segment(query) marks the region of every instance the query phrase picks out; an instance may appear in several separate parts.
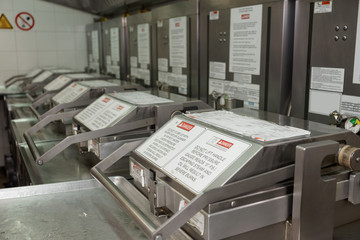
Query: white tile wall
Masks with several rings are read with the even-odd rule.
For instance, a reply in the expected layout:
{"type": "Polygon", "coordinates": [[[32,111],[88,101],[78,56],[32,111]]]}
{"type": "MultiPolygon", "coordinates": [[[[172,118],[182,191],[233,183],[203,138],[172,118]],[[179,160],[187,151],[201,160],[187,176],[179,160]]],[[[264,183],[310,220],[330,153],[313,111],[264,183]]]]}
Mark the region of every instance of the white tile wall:
{"type": "Polygon", "coordinates": [[[10,30],[6,29],[0,29],[0,85],[11,76],[28,72],[32,69],[37,67],[55,65],[63,67],[68,67],[82,69],[87,65],[87,60],[85,30],[85,25],[91,23],[96,16],[72,9],[40,0],[0,0],[0,6],[1,12],[8,18],[14,29],[10,30]],[[18,28],[15,23],[15,18],[17,14],[24,11],[33,15],[35,22],[34,28],[29,31],[23,31],[18,28]]]}

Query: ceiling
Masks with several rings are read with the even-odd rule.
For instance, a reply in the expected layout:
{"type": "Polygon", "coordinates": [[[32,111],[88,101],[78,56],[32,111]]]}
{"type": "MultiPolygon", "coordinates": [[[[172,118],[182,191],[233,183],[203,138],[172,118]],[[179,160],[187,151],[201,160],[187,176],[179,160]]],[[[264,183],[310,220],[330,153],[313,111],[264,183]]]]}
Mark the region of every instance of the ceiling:
{"type": "Polygon", "coordinates": [[[175,0],[43,0],[45,1],[57,4],[83,11],[89,13],[94,14],[105,17],[111,17],[120,15],[126,13],[130,13],[141,10],[151,8],[155,6],[164,4],[175,0]]]}

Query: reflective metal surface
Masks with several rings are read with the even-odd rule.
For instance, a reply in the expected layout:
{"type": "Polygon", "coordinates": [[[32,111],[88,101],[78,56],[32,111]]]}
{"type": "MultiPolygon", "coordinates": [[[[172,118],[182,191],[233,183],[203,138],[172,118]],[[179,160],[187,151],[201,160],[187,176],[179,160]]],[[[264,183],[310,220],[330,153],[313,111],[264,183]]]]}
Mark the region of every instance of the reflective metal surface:
{"type": "MultiPolygon", "coordinates": [[[[1,209],[0,222],[1,228],[0,235],[0,239],[109,239],[147,239],[145,236],[119,207],[115,200],[102,188],[100,188],[95,180],[83,181],[16,188],[17,189],[5,189],[0,191],[0,201],[1,209]]],[[[121,182],[114,179],[116,185],[121,185],[121,182]]]]}

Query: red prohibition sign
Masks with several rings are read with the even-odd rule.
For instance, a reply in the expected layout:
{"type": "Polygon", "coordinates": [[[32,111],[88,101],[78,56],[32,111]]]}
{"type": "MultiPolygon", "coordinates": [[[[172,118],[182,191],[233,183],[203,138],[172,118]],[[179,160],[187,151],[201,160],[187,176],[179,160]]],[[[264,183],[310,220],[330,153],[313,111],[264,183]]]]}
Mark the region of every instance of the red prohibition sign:
{"type": "Polygon", "coordinates": [[[35,20],[33,16],[29,13],[25,12],[21,12],[16,16],[15,21],[15,22],[17,26],[20,30],[27,31],[31,30],[34,26],[35,24],[35,20]]]}

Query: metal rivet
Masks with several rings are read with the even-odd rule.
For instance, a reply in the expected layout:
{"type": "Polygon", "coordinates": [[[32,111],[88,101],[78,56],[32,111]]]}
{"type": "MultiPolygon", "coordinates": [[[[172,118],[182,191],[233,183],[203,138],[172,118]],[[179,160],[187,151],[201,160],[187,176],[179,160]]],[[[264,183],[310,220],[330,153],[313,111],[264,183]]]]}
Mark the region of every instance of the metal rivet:
{"type": "Polygon", "coordinates": [[[336,35],[334,38],[335,41],[338,41],[339,39],[338,35],[337,37],[336,35]]]}
{"type": "Polygon", "coordinates": [[[360,157],[357,157],[356,160],[357,164],[358,163],[360,162],[360,157]]]}
{"type": "Polygon", "coordinates": [[[340,27],[338,26],[336,26],[335,29],[335,31],[339,31],[340,27]]]}
{"type": "Polygon", "coordinates": [[[220,41],[221,44],[223,40],[222,39],[218,40],[220,41]]]}
{"type": "Polygon", "coordinates": [[[226,36],[226,32],[223,32],[223,35],[226,36]]]}
{"type": "Polygon", "coordinates": [[[345,42],[347,40],[347,36],[343,36],[342,38],[345,42]]]}
{"type": "Polygon", "coordinates": [[[155,240],[162,240],[162,236],[161,235],[157,235],[155,238],[155,240]]]}
{"type": "Polygon", "coordinates": [[[154,199],[158,198],[157,197],[157,194],[155,192],[154,194],[154,199]]]}
{"type": "Polygon", "coordinates": [[[343,28],[344,31],[348,30],[348,26],[346,24],[343,28]]]}
{"type": "Polygon", "coordinates": [[[219,34],[221,37],[223,33],[221,32],[219,34]]]}
{"type": "Polygon", "coordinates": [[[226,39],[223,39],[223,42],[226,42],[226,39]]]}
{"type": "Polygon", "coordinates": [[[147,191],[148,191],[149,194],[150,192],[151,191],[149,187],[148,187],[147,191]]]}
{"type": "Polygon", "coordinates": [[[230,203],[231,207],[235,207],[236,203],[237,202],[233,201],[230,203]]]}

